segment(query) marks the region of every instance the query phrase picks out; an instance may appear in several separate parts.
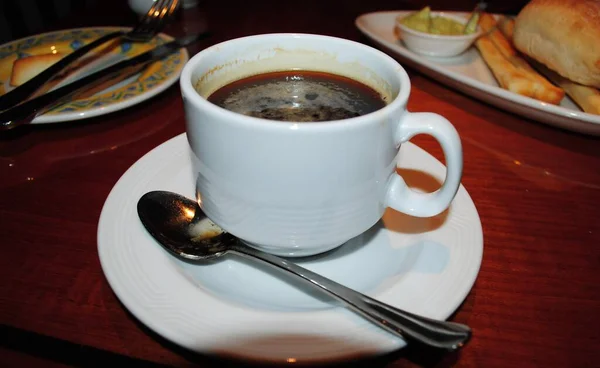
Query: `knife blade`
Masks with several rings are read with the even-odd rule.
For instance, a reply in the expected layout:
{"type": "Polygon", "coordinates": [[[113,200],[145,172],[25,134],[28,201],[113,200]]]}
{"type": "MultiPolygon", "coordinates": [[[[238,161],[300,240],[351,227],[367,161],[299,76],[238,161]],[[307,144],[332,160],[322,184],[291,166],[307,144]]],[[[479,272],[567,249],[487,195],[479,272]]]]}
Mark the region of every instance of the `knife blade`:
{"type": "Polygon", "coordinates": [[[186,36],[167,42],[139,55],[115,64],[66,85],[22,103],[7,110],[0,112],[0,130],[8,130],[29,123],[37,116],[58,105],[70,100],[74,100],[101,85],[117,83],[135,74],[152,62],[167,56],[173,51],[208,37],[208,31],[186,36]]]}

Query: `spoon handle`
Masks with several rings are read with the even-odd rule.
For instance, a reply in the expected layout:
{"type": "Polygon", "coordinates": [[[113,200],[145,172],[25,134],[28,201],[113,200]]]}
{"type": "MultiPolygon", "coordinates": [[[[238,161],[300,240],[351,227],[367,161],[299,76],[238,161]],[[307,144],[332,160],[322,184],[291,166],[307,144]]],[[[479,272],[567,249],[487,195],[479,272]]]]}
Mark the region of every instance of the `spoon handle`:
{"type": "Polygon", "coordinates": [[[469,327],[459,323],[436,320],[420,316],[404,311],[381,302],[360,293],[284,259],[243,245],[234,245],[228,250],[244,257],[258,260],[275,268],[290,272],[301,278],[308,283],[320,289],[338,300],[343,302],[360,315],[379,326],[405,339],[420,342],[427,345],[451,351],[460,349],[470,339],[471,331],[469,327]]]}

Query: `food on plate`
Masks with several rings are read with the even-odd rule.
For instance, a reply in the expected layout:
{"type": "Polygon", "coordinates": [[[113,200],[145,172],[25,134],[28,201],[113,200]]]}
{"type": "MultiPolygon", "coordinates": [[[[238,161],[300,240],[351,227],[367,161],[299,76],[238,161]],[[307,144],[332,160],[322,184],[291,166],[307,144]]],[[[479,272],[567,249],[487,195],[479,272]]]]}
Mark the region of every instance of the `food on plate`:
{"type": "Polygon", "coordinates": [[[547,68],[536,61],[532,60],[532,64],[550,80],[554,83],[562,88],[566,93],[584,112],[600,115],[600,92],[598,89],[573,82],[566,78],[547,68]]]}
{"type": "Polygon", "coordinates": [[[514,47],[511,39],[505,36],[500,29],[499,24],[492,15],[484,12],[481,16],[480,26],[494,44],[503,55],[510,62],[530,78],[538,81],[546,86],[549,90],[553,90],[561,96],[557,103],[561,100],[565,93],[560,93],[555,86],[549,82],[529,65],[527,61],[523,59],[519,53],[514,47]]]}
{"type": "Polygon", "coordinates": [[[559,104],[564,96],[564,91],[560,88],[555,86],[538,73],[522,58],[514,48],[511,43],[502,33],[498,28],[497,20],[491,15],[487,13],[482,13],[480,17],[479,24],[485,34],[478,39],[475,44],[482,57],[491,70],[501,87],[516,93],[542,101],[553,104],[559,104]]]}
{"type": "Polygon", "coordinates": [[[496,16],[483,12],[475,15],[475,27],[452,20],[456,25],[437,24],[429,6],[407,16],[396,18],[398,22],[411,29],[427,33],[440,32],[458,32],[463,35],[465,28],[473,32],[482,30],[483,34],[474,43],[482,57],[501,87],[518,94],[556,105],[560,104],[566,93],[585,112],[600,115],[600,91],[592,86],[600,86],[600,47],[594,47],[600,40],[600,0],[531,0],[515,18],[507,16],[496,16]]]}
{"type": "Polygon", "coordinates": [[[64,55],[60,53],[50,53],[46,54],[28,56],[14,60],[10,81],[11,86],[17,87],[23,84],[62,58],[64,55]]]}
{"type": "Polygon", "coordinates": [[[472,13],[467,23],[464,27],[464,34],[472,34],[477,32],[477,29],[480,16],[480,11],[474,11],[476,12],[472,13]]]}
{"type": "Polygon", "coordinates": [[[471,26],[463,24],[453,19],[439,15],[439,16],[432,15],[430,7],[428,6],[419,11],[403,17],[399,17],[398,21],[405,26],[414,30],[426,33],[438,35],[455,35],[472,34],[476,32],[476,26],[471,26]]]}
{"type": "MultiPolygon", "coordinates": [[[[600,91],[592,87],[585,86],[571,81],[565,78],[536,61],[526,56],[528,62],[538,71],[552,82],[564,90],[567,95],[585,112],[600,115],[600,91]]],[[[515,21],[511,18],[507,17],[502,17],[498,22],[498,27],[507,39],[512,41],[515,21]]]]}
{"type": "Polygon", "coordinates": [[[484,32],[487,33],[494,30],[497,26],[497,21],[494,17],[494,16],[488,13],[484,12],[480,13],[479,25],[484,32]]]}
{"type": "Polygon", "coordinates": [[[431,19],[431,23],[429,33],[433,34],[444,35],[459,35],[464,34],[465,25],[460,23],[455,20],[441,16],[433,16],[431,19]]]}
{"type": "Polygon", "coordinates": [[[507,39],[512,41],[514,32],[514,28],[515,22],[513,18],[505,16],[502,16],[498,21],[498,27],[502,33],[507,39]]]}
{"type": "Polygon", "coordinates": [[[421,10],[404,17],[398,17],[398,22],[414,30],[422,32],[428,33],[430,27],[431,21],[430,7],[426,7],[421,10]]]}
{"type": "Polygon", "coordinates": [[[503,55],[494,44],[489,37],[481,37],[476,41],[476,45],[486,63],[489,67],[502,88],[521,95],[556,104],[561,100],[564,94],[556,93],[556,87],[549,89],[542,83],[527,76],[523,71],[519,69],[508,60],[503,55]]]}
{"type": "Polygon", "coordinates": [[[454,14],[447,14],[443,12],[432,12],[429,7],[425,7],[421,11],[398,15],[395,19],[395,33],[402,41],[408,49],[418,54],[435,57],[453,57],[462,53],[471,47],[476,38],[482,33],[476,22],[474,23],[462,16],[454,14]],[[464,33],[465,30],[471,33],[464,33]]]}
{"type": "Polygon", "coordinates": [[[593,87],[600,88],[600,22],[600,0],[531,0],[521,11],[516,18],[514,32],[514,44],[517,49],[568,79],[575,82],[593,87]]]}

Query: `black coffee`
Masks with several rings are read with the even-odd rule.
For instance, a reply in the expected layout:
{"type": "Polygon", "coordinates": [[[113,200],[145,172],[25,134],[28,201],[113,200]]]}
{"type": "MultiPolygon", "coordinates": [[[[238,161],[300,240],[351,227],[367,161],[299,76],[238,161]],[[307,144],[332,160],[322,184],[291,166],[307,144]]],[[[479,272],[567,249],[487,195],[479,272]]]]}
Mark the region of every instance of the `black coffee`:
{"type": "Polygon", "coordinates": [[[225,109],[250,116],[273,120],[299,122],[317,122],[350,118],[367,114],[382,108],[386,105],[385,98],[376,90],[350,78],[323,72],[305,71],[281,71],[256,75],[233,82],[217,90],[208,97],[209,101],[225,109]]]}

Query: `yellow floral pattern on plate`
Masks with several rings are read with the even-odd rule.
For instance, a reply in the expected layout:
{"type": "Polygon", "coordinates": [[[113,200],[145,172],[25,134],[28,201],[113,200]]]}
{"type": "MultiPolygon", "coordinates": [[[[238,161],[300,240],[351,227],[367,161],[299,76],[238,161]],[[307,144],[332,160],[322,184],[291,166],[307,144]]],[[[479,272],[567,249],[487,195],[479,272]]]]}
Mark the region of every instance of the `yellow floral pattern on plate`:
{"type": "MultiPolygon", "coordinates": [[[[41,34],[14,41],[0,46],[0,95],[6,93],[12,71],[14,61],[22,57],[58,52],[66,54],[106,34],[119,30],[126,31],[130,28],[118,27],[96,27],[65,30],[41,34]]],[[[187,58],[187,53],[181,49],[166,57],[149,65],[134,81],[119,88],[62,104],[45,113],[45,115],[56,115],[100,108],[108,105],[117,104],[142,94],[160,85],[180,72],[187,58]]],[[[138,55],[171,39],[171,37],[161,34],[146,43],[119,42],[115,41],[102,46],[93,51],[91,57],[95,57],[102,54],[120,55],[128,58],[138,55]]]]}

